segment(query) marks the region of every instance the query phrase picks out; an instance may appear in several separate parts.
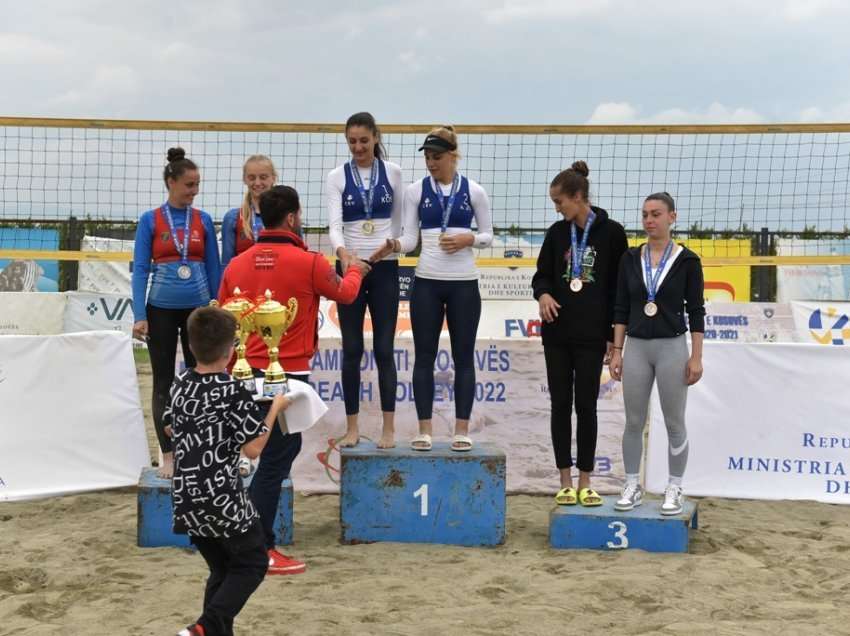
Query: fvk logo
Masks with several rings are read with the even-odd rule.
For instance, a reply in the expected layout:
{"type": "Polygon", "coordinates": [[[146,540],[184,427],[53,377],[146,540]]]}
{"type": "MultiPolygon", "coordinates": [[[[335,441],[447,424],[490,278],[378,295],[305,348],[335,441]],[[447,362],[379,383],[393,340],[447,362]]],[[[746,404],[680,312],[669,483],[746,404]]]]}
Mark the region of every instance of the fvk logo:
{"type": "MultiPolygon", "coordinates": [[[[132,301],[128,298],[118,299],[110,304],[104,297],[98,298],[100,306],[107,320],[113,321],[115,320],[120,321],[128,310],[132,305],[132,301]]],[[[91,302],[86,309],[90,316],[94,316],[99,310],[99,307],[95,302],[91,302]]]]}

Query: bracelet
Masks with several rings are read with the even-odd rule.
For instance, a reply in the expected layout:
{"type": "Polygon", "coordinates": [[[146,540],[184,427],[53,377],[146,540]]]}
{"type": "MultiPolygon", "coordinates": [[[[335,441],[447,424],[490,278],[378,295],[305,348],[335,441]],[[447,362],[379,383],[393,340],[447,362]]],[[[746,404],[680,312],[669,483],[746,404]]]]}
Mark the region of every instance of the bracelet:
{"type": "Polygon", "coordinates": [[[613,346],[613,349],[618,350],[622,350],[623,348],[622,346],[618,347],[617,346],[613,346]]]}

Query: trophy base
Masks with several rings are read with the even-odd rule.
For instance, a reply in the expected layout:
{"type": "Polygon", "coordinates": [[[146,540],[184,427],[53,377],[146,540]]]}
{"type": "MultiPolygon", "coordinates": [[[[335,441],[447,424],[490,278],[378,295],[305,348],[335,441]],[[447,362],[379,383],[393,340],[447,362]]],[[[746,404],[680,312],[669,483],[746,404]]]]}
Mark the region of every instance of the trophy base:
{"type": "Polygon", "coordinates": [[[253,395],[257,392],[257,385],[256,380],[253,376],[250,378],[245,378],[241,379],[237,378],[242,386],[250,393],[253,395]]]}
{"type": "Polygon", "coordinates": [[[277,382],[274,382],[265,381],[263,385],[263,396],[271,398],[279,394],[285,394],[288,390],[288,384],[286,380],[277,382]]]}

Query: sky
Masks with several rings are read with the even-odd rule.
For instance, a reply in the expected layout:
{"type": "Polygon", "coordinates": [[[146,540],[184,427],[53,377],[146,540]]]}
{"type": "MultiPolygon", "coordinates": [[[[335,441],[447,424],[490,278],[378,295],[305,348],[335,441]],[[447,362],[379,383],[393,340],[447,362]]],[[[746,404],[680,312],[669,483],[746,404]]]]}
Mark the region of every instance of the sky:
{"type": "Polygon", "coordinates": [[[297,2],[206,0],[120,2],[96,0],[0,1],[0,116],[13,116],[297,122],[342,122],[354,111],[369,110],[383,123],[453,122],[463,124],[734,123],[850,121],[850,3],[841,0],[633,1],[595,0],[457,0],[349,2],[329,1],[297,2]]]}

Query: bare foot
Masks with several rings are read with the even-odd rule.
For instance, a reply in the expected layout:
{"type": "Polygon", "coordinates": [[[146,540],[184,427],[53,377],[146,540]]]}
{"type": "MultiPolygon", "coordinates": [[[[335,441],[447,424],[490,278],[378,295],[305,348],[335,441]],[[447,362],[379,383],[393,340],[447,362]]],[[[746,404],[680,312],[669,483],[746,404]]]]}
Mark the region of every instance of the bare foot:
{"type": "Polygon", "coordinates": [[[164,479],[172,479],[174,470],[173,457],[173,453],[162,453],[163,461],[157,471],[157,477],[164,479]]]}
{"type": "Polygon", "coordinates": [[[376,443],[378,448],[385,449],[394,448],[396,445],[394,438],[394,431],[385,432],[382,433],[380,440],[376,443]]]}
{"type": "Polygon", "coordinates": [[[341,438],[337,442],[338,446],[344,448],[349,447],[353,447],[357,445],[359,441],[359,431],[349,431],[341,438]]]}

